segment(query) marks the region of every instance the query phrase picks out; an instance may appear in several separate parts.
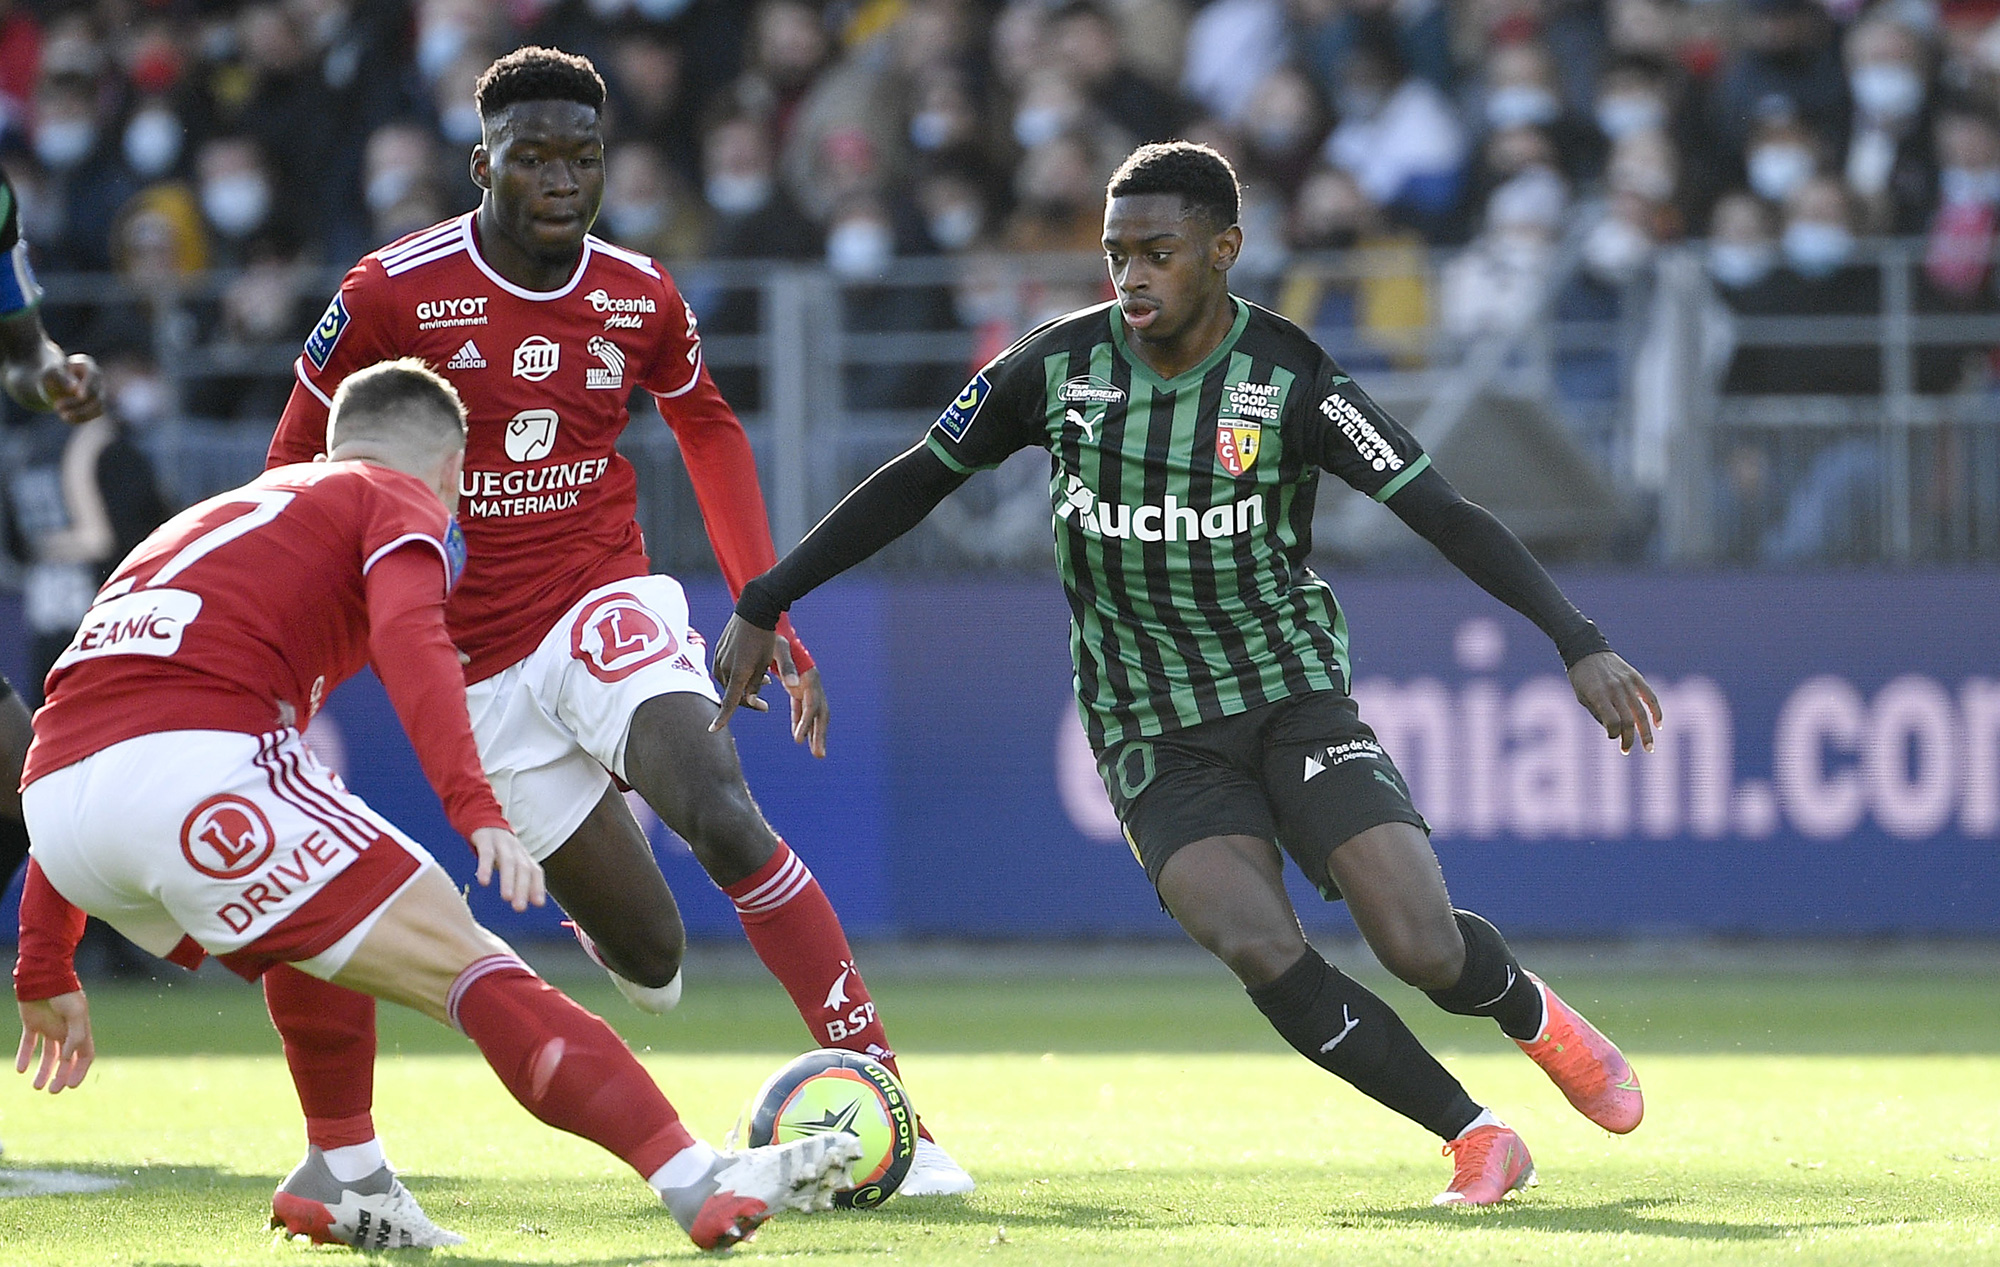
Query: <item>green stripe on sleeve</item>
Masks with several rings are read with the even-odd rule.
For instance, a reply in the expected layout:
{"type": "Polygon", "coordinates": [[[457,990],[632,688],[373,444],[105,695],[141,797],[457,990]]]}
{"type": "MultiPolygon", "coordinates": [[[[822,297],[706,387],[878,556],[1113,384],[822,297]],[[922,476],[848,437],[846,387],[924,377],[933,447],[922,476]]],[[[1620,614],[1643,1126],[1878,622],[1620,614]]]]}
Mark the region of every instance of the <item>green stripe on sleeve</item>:
{"type": "Polygon", "coordinates": [[[935,435],[927,435],[925,443],[928,449],[956,473],[968,475],[976,472],[979,468],[968,466],[957,459],[949,452],[935,435]]]}
{"type": "Polygon", "coordinates": [[[1405,469],[1372,496],[1379,503],[1385,503],[1431,464],[1430,454],[1426,453],[1405,467],[1405,469]]]}

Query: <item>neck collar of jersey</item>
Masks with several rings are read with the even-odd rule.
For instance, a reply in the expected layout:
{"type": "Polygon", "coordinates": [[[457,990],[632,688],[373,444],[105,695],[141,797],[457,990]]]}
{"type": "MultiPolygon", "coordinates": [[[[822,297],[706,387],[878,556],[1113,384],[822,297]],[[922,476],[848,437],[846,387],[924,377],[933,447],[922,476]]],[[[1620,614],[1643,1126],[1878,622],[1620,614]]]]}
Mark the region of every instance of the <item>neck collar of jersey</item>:
{"type": "Polygon", "coordinates": [[[548,291],[538,291],[519,286],[504,277],[486,261],[480,249],[475,224],[477,210],[465,213],[462,222],[462,230],[468,254],[478,269],[494,283],[513,296],[532,301],[548,301],[560,299],[570,294],[582,279],[590,261],[592,250],[588,234],[582,244],[576,265],[567,282],[560,288],[548,291]]]}
{"type": "Polygon", "coordinates": [[[1173,392],[1191,383],[1200,381],[1233,347],[1246,327],[1249,316],[1249,305],[1242,299],[1232,294],[1228,297],[1235,308],[1235,319],[1227,334],[1199,363],[1171,379],[1163,378],[1144,361],[1133,353],[1128,343],[1125,321],[1121,310],[1115,302],[1110,307],[1110,322],[1115,344],[1119,353],[1131,365],[1134,375],[1146,381],[1157,391],[1173,392]]]}

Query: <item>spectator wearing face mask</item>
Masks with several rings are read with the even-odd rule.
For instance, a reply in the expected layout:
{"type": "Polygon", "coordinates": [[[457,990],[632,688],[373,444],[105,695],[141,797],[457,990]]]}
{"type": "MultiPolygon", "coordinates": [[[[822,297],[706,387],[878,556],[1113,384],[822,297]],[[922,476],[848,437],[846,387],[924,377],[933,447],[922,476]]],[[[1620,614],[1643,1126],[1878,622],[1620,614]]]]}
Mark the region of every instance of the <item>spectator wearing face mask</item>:
{"type": "Polygon", "coordinates": [[[1672,141],[1679,168],[1677,201],[1692,223],[1705,219],[1715,200],[1735,175],[1720,164],[1720,145],[1689,96],[1686,75],[1678,67],[1648,55],[1624,54],[1613,60],[1599,79],[1591,115],[1597,138],[1587,143],[1579,171],[1590,179],[1600,176],[1613,148],[1627,137],[1657,130],[1672,141]]]}
{"type": "Polygon", "coordinates": [[[1448,100],[1432,83],[1411,74],[1391,36],[1379,30],[1358,40],[1347,61],[1336,105],[1339,122],[1323,150],[1329,161],[1353,174],[1371,200],[1430,235],[1447,232],[1462,192],[1468,138],[1448,100]]]}
{"type": "Polygon", "coordinates": [[[1844,165],[1845,181],[1862,207],[1862,227],[1869,233],[1911,234],[1923,231],[1935,196],[1936,172],[1929,115],[1930,52],[1915,32],[1889,17],[1872,17],[1852,27],[1845,41],[1848,80],[1854,106],[1844,165]]]}
{"type": "Polygon", "coordinates": [[[686,260],[701,253],[709,231],[704,210],[656,147],[637,141],[613,145],[605,160],[605,191],[596,231],[619,244],[667,262],[686,260]]]}
{"type": "Polygon", "coordinates": [[[197,152],[196,169],[198,178],[197,199],[210,239],[213,262],[223,267],[237,267],[248,260],[251,244],[278,221],[274,185],[260,145],[249,136],[225,136],[206,141],[197,152]]]}
{"type": "MultiPolygon", "coordinates": [[[[921,235],[907,208],[895,206],[880,194],[854,194],[834,212],[826,232],[826,265],[839,286],[844,328],[857,333],[895,333],[949,330],[956,324],[949,289],[927,285],[889,284],[888,275],[897,257],[919,249],[921,235]]],[[[906,363],[890,364],[850,364],[845,371],[843,400],[851,406],[867,409],[909,408],[923,405],[937,376],[924,366],[906,363]]]]}
{"type": "Polygon", "coordinates": [[[362,195],[369,219],[368,249],[388,244],[405,235],[444,220],[448,213],[438,185],[443,159],[431,130],[411,122],[387,123],[370,134],[365,145],[362,172],[362,195]]]}
{"type": "Polygon", "coordinates": [[[1117,19],[1102,5],[1088,0],[1071,0],[1057,8],[1048,23],[1047,40],[1053,62],[1080,87],[1095,108],[1137,142],[1163,141],[1175,135],[1190,118],[1190,110],[1177,94],[1158,85],[1125,61],[1117,19]]]}
{"type": "MultiPolygon", "coordinates": [[[[1947,314],[1984,314],[2000,310],[1992,262],[2000,216],[2000,120],[1986,108],[1966,104],[1939,111],[1935,126],[1935,148],[1939,165],[1938,204],[1927,230],[1919,302],[1925,311],[1947,314]]],[[[1920,390],[1950,391],[1976,377],[1992,378],[1997,367],[1991,342],[1930,345],[1920,349],[1917,374],[1920,390]]]]}
{"type": "Polygon", "coordinates": [[[1749,188],[1772,206],[1782,206],[1820,170],[1820,151],[1818,137],[1791,116],[1778,116],[1759,124],[1751,135],[1745,159],[1745,177],[1749,188]]]}
{"type": "Polygon", "coordinates": [[[1103,173],[1096,152],[1085,138],[1075,135],[1061,135],[1027,152],[1015,173],[1016,208],[1007,221],[1001,240],[1008,250],[1028,252],[1094,252],[1101,250],[1103,173]]]}
{"type": "Polygon", "coordinates": [[[187,127],[170,99],[160,96],[149,96],[138,100],[128,114],[120,135],[120,154],[127,169],[141,186],[177,179],[184,170],[188,147],[187,127]]]}
{"type": "Polygon", "coordinates": [[[821,236],[777,180],[773,144],[763,124],[752,116],[740,115],[722,120],[710,130],[704,143],[703,196],[710,214],[713,234],[707,250],[718,258],[810,258],[821,253],[821,236]]]}
{"type": "Polygon", "coordinates": [[[62,74],[44,80],[37,97],[37,112],[30,145],[45,177],[40,190],[47,206],[57,211],[52,223],[39,227],[34,243],[52,270],[71,269],[94,271],[108,267],[108,235],[118,212],[139,186],[106,143],[94,82],[78,75],[62,74]]]}
{"type": "Polygon", "coordinates": [[[1718,200],[1712,213],[1706,255],[1707,272],[1731,307],[1768,310],[1770,305],[1755,298],[1757,288],[1767,283],[1777,269],[1778,251],[1768,206],[1752,194],[1737,190],[1718,200]]]}
{"type": "Polygon", "coordinates": [[[1517,40],[1492,51],[1484,60],[1483,80],[1474,96],[1474,110],[1481,130],[1490,133],[1524,127],[1538,128],[1551,138],[1565,175],[1573,180],[1585,174],[1595,146],[1594,128],[1568,111],[1560,94],[1556,66],[1547,46],[1538,40],[1517,40]]]}
{"type": "MultiPolygon", "coordinates": [[[[1856,261],[1856,215],[1851,196],[1842,181],[1832,176],[1814,176],[1799,187],[1785,204],[1779,242],[1780,266],[1764,284],[1738,291],[1731,304],[1742,316],[1879,316],[1881,309],[1880,269],[1856,261]]],[[[1881,357],[1877,344],[1793,346],[1746,343],[1738,347],[1725,377],[1725,390],[1732,393],[1783,394],[1875,394],[1881,389],[1881,357]]]]}
{"type": "Polygon", "coordinates": [[[1548,296],[1556,244],[1568,206],[1568,190],[1557,172],[1538,164],[1525,169],[1494,190],[1486,205],[1483,229],[1467,248],[1448,263],[1440,276],[1439,322],[1446,333],[1461,339],[1516,332],[1540,318],[1548,296]]]}
{"type": "Polygon", "coordinates": [[[1287,65],[1269,74],[1256,90],[1242,131],[1246,162],[1240,166],[1251,178],[1271,183],[1291,196],[1318,162],[1318,152],[1330,125],[1327,109],[1313,80],[1299,68],[1287,65]]]}
{"type": "Polygon", "coordinates": [[[987,238],[992,228],[991,213],[979,175],[973,169],[948,164],[924,171],[919,177],[915,197],[916,206],[923,218],[927,247],[943,253],[956,254],[974,248],[987,238]]]}

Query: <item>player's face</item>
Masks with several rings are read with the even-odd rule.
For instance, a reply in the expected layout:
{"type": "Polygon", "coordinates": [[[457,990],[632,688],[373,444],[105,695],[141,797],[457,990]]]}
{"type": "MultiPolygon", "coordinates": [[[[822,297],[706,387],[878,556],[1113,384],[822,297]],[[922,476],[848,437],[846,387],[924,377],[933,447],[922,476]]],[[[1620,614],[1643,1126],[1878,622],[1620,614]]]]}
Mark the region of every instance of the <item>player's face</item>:
{"type": "Polygon", "coordinates": [[[1109,198],[1106,209],[1103,243],[1111,277],[1126,324],[1135,338],[1148,343],[1170,344],[1208,317],[1227,292],[1227,272],[1241,243],[1240,231],[1234,227],[1212,234],[1204,218],[1187,214],[1181,196],[1174,194],[1148,194],[1109,198]]]}
{"type": "Polygon", "coordinates": [[[569,101],[530,101],[510,105],[488,124],[487,143],[475,148],[472,160],[473,180],[488,192],[496,227],[529,254],[544,258],[573,257],[598,213],[604,190],[603,140],[600,116],[588,106],[569,101]]]}

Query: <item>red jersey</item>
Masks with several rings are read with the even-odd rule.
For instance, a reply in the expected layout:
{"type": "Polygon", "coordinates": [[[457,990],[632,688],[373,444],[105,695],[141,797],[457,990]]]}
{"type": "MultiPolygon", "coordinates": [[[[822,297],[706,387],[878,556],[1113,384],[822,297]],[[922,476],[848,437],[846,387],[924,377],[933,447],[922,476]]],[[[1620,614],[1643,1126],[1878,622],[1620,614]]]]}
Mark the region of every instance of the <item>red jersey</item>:
{"type": "MultiPolygon", "coordinates": [[[[650,258],[586,235],[574,273],[558,290],[532,292],[505,279],[480,255],[473,212],[411,235],[364,258],[350,271],[296,363],[297,382],[271,444],[270,464],[306,461],[323,451],[330,399],[346,375],[386,358],[418,356],[453,382],[468,409],[468,445],[459,516],[468,547],[467,570],[446,607],[451,635],[470,659],[467,681],[482,681],[526,657],[569,608],[595,587],[650,572],[636,515],[636,473],[614,447],[629,420],[626,402],[635,384],[651,392],[679,442],[719,563],[732,592],[776,562],[749,440],[703,364],[695,317],[664,269],[650,258]]],[[[800,670],[812,663],[786,627],[800,670]]]]}
{"type": "Polygon", "coordinates": [[[449,568],[447,513],[434,493],[417,477],[367,462],[343,460],[282,467],[180,513],[134,549],[108,581],[47,678],[47,703],[37,714],[23,785],[128,738],[166,731],[211,729],[259,735],[289,725],[305,729],[326,694],[371,661],[371,646],[394,646],[395,657],[372,657],[455,827],[466,835],[479,826],[507,827],[478,765],[457,662],[441,623],[449,568]]]}

